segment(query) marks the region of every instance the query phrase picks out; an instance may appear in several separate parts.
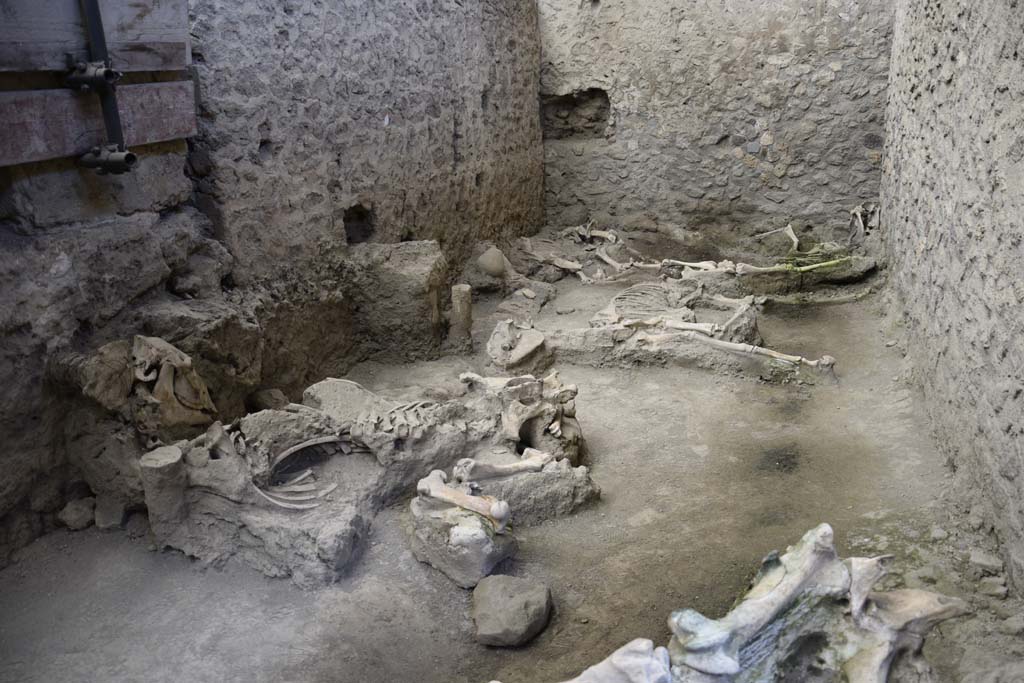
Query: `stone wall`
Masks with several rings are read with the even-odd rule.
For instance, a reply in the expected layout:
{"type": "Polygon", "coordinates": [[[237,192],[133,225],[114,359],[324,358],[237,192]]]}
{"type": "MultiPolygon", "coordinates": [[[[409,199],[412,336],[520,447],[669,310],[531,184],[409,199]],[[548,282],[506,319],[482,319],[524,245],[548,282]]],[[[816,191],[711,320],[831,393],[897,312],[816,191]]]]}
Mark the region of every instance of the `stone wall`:
{"type": "Polygon", "coordinates": [[[194,140],[138,148],[140,166],[128,176],[98,176],[67,159],[0,169],[0,384],[0,438],[4,476],[0,480],[0,567],[17,549],[54,525],[55,513],[68,498],[92,492],[110,494],[124,489],[127,504],[138,503],[130,483],[143,447],[131,427],[53,380],[49,367],[66,352],[89,353],[105,342],[141,334],[163,337],[188,354],[209,387],[220,418],[228,421],[244,411],[246,395],[260,388],[280,388],[297,398],[303,388],[326,375],[339,375],[367,354],[424,357],[439,351],[439,291],[450,265],[466,254],[474,240],[511,238],[538,228],[542,218],[542,150],[536,94],[540,55],[536,6],[529,0],[486,0],[474,3],[267,1],[242,3],[209,0],[192,3],[193,75],[199,96],[200,135],[194,140]]]}
{"type": "Polygon", "coordinates": [[[900,0],[897,8],[887,126],[888,146],[883,194],[883,216],[892,281],[905,309],[912,361],[928,396],[932,418],[955,467],[969,481],[972,501],[992,514],[1017,586],[1024,586],[1024,342],[1024,278],[1020,275],[1024,256],[1024,5],[1018,0],[996,0],[981,3],[964,0],[900,0]]]}
{"type": "Polygon", "coordinates": [[[543,51],[542,92],[544,100],[547,222],[578,225],[590,216],[621,223],[660,221],[692,227],[724,224],[747,234],[792,220],[803,230],[809,225],[842,230],[849,222],[848,210],[862,201],[878,198],[892,6],[888,0],[685,0],[540,0],[543,51]],[[576,136],[565,132],[573,116],[581,122],[576,136]],[[603,114],[597,97],[606,94],[611,109],[603,114]]]}
{"type": "Polygon", "coordinates": [[[346,244],[346,227],[356,240],[393,241],[436,238],[451,257],[463,256],[471,240],[525,234],[541,224],[542,156],[536,98],[539,65],[536,5],[532,0],[486,0],[468,3],[425,3],[409,0],[368,3],[362,0],[252,0],[206,0],[193,4],[194,52],[199,83],[201,135],[192,154],[203,209],[208,209],[220,235],[240,262],[240,278],[269,275],[272,266],[313,258],[346,244]]]}

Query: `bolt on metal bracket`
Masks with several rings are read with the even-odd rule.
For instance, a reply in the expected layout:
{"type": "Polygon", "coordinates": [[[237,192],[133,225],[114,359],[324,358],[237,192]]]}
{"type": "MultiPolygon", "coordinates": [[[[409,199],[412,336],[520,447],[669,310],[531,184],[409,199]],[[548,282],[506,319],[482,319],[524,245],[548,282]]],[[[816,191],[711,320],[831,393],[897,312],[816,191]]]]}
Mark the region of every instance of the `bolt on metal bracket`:
{"type": "Polygon", "coordinates": [[[89,48],[90,61],[74,63],[66,78],[68,87],[81,91],[96,93],[100,100],[108,144],[95,147],[79,159],[79,163],[84,167],[98,169],[99,174],[121,174],[130,171],[137,161],[137,156],[126,149],[116,95],[116,83],[123,75],[111,67],[98,0],[79,0],[85,21],[89,48]]]}

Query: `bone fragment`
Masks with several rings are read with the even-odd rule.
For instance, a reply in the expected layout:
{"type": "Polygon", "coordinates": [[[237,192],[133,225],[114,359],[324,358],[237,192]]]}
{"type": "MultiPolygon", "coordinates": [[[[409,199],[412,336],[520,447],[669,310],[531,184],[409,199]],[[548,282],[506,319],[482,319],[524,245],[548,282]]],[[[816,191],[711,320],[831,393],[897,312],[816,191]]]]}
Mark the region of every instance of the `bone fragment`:
{"type": "Polygon", "coordinates": [[[452,306],[449,335],[452,340],[459,342],[471,341],[473,322],[472,299],[472,287],[467,284],[456,284],[451,288],[452,306]]]}
{"type": "Polygon", "coordinates": [[[504,532],[510,518],[510,510],[507,503],[487,496],[472,496],[458,489],[447,485],[447,477],[442,470],[434,470],[426,477],[420,480],[417,485],[417,492],[420,496],[461,508],[478,514],[490,521],[498,533],[504,532]]]}
{"type": "Polygon", "coordinates": [[[769,556],[765,561],[753,586],[741,602],[722,619],[713,621],[690,609],[674,612],[668,622],[674,634],[669,650],[674,665],[685,665],[704,673],[715,675],[735,675],[741,671],[739,651],[770,623],[805,595],[841,597],[848,590],[850,579],[847,569],[837,558],[833,544],[833,530],[828,524],[822,524],[806,534],[801,542],[783,556],[769,556]]]}
{"type": "Polygon", "coordinates": [[[679,332],[688,339],[696,340],[722,350],[737,353],[767,357],[794,365],[800,365],[824,371],[832,371],[836,362],[836,358],[826,355],[816,360],[810,360],[805,357],[785,354],[759,346],[730,342],[705,336],[691,332],[679,332]]]}
{"type": "Polygon", "coordinates": [[[300,511],[313,509],[319,506],[319,503],[293,503],[282,500],[268,494],[259,488],[254,486],[253,488],[259,496],[276,506],[291,510],[298,510],[300,511]]]}
{"type": "Polygon", "coordinates": [[[905,589],[880,593],[875,591],[868,596],[868,608],[861,620],[861,625],[870,635],[864,646],[844,663],[843,670],[849,683],[888,683],[892,666],[898,657],[909,655],[914,666],[922,675],[920,681],[933,681],[928,665],[920,656],[926,634],[940,622],[969,614],[969,607],[963,600],[921,590],[905,589]]]}
{"type": "Polygon", "coordinates": [[[577,262],[559,257],[554,257],[548,262],[563,270],[575,273],[582,271],[582,265],[577,262]]]}
{"type": "Polygon", "coordinates": [[[803,266],[797,266],[790,264],[778,264],[767,267],[760,267],[742,263],[736,265],[736,274],[740,276],[757,274],[787,272],[798,273],[804,273],[814,271],[820,269],[841,265],[850,261],[851,257],[844,257],[820,263],[803,266]]]}
{"type": "Polygon", "coordinates": [[[273,458],[271,462],[271,470],[277,466],[291,455],[305,448],[317,445],[332,443],[338,443],[342,441],[342,438],[332,435],[313,438],[290,447],[273,458]]]}
{"type": "Polygon", "coordinates": [[[526,448],[523,458],[514,463],[500,465],[480,462],[470,458],[461,459],[456,464],[453,470],[453,476],[456,481],[462,482],[477,481],[513,475],[524,472],[538,472],[547,464],[555,460],[554,455],[536,449],[526,448]]]}
{"type": "Polygon", "coordinates": [[[665,259],[661,262],[663,266],[670,266],[690,268],[697,270],[708,271],[714,271],[718,269],[718,263],[713,261],[691,262],[687,262],[670,259],[665,259]]]}
{"type": "Polygon", "coordinates": [[[697,332],[704,335],[711,336],[721,331],[722,328],[718,325],[713,323],[693,323],[680,321],[660,316],[644,320],[623,320],[622,326],[638,328],[641,327],[653,327],[662,326],[668,329],[697,332]]]}
{"type": "Polygon", "coordinates": [[[886,576],[894,558],[891,554],[872,558],[851,558],[845,561],[851,576],[850,597],[850,611],[855,619],[860,618],[869,594],[877,582],[886,576]]]}
{"type": "Polygon", "coordinates": [[[793,229],[792,224],[788,224],[786,227],[770,231],[754,236],[754,239],[758,241],[774,234],[784,233],[792,242],[791,252],[796,252],[799,248],[799,241],[793,229]]]}

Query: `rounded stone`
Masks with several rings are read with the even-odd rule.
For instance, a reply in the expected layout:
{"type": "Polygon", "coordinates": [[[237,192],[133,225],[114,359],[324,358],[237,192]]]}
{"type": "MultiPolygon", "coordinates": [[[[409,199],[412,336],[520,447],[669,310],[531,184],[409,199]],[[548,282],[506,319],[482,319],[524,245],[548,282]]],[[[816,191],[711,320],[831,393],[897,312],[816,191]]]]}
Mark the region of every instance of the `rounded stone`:
{"type": "Polygon", "coordinates": [[[505,271],[505,257],[502,251],[496,247],[492,246],[485,251],[477,260],[479,267],[487,274],[493,277],[500,277],[504,275],[505,271]]]}
{"type": "Polygon", "coordinates": [[[552,602],[550,591],[543,583],[511,576],[497,575],[483,578],[473,591],[472,617],[476,626],[476,638],[481,644],[502,647],[515,647],[527,643],[541,632],[547,625],[550,617],[552,602]]]}

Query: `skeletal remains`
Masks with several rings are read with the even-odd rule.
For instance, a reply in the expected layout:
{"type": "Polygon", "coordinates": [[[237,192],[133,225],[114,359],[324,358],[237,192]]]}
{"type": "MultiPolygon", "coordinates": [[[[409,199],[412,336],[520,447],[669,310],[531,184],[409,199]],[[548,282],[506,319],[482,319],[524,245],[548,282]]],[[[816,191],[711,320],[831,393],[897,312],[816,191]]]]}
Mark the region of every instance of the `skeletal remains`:
{"type": "Polygon", "coordinates": [[[657,647],[648,639],[636,639],[567,683],[759,683],[766,681],[846,681],[850,683],[885,683],[892,680],[920,683],[935,683],[937,679],[921,653],[927,633],[940,622],[969,613],[964,601],[921,590],[874,591],[874,587],[885,575],[892,557],[838,559],[830,525],[823,524],[805,534],[801,541],[781,555],[774,553],[766,558],[743,599],[723,618],[713,621],[690,609],[673,612],[668,623],[673,635],[668,647],[657,647]]]}
{"type": "MultiPolygon", "coordinates": [[[[575,413],[576,386],[563,384],[554,372],[542,378],[530,376],[491,378],[467,373],[449,397],[395,404],[348,380],[326,380],[307,388],[302,403],[252,412],[228,424],[213,421],[201,435],[155,449],[141,459],[141,483],[157,542],[213,563],[235,555],[271,576],[291,576],[303,586],[329,581],[357,558],[373,517],[383,507],[414,491],[422,517],[421,532],[416,540],[417,556],[444,561],[427,547],[432,543],[452,548],[457,562],[449,567],[461,585],[469,585],[515,549],[515,539],[505,537],[514,505],[537,507],[523,512],[523,520],[537,520],[571,511],[597,494],[585,467],[578,467],[586,449],[575,413]],[[492,485],[508,495],[508,501],[480,490],[492,485]],[[519,477],[541,477],[520,486],[519,477]],[[455,468],[451,483],[445,472],[455,468]],[[524,459],[515,453],[528,448],[524,459]],[[540,490],[550,501],[535,496],[540,490]]],[[[159,381],[158,363],[185,368],[182,358],[169,354],[137,366],[146,381],[159,381]]]]}
{"type": "Polygon", "coordinates": [[[509,320],[499,322],[488,343],[488,352],[493,362],[501,368],[546,367],[555,358],[595,364],[672,361],[711,365],[717,362],[699,349],[731,354],[765,358],[795,367],[805,367],[831,375],[837,360],[826,355],[816,359],[775,351],[762,346],[756,318],[764,299],[751,296],[737,299],[707,292],[705,284],[699,281],[685,280],[642,283],[634,285],[615,295],[607,307],[592,318],[589,328],[562,330],[537,330],[529,323],[519,323],[509,320]],[[728,315],[719,322],[697,321],[697,310],[708,316],[713,311],[725,311],[728,315]]]}

